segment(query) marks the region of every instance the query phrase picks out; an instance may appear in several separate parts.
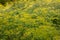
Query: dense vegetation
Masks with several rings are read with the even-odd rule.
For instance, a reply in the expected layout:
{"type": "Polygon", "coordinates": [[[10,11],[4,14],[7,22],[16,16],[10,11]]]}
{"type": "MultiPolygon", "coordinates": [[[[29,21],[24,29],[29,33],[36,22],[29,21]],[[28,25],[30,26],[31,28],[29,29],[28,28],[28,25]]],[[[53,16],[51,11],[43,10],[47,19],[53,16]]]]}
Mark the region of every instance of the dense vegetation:
{"type": "Polygon", "coordinates": [[[9,1],[4,0],[0,0],[0,4],[1,2],[0,7],[0,40],[60,40],[60,0],[19,0],[17,1],[13,0],[7,0],[9,1]],[[7,5],[4,6],[5,3],[7,5]],[[13,3],[12,1],[13,1],[15,2],[13,3]],[[3,3],[4,1],[4,4],[3,3]]]}

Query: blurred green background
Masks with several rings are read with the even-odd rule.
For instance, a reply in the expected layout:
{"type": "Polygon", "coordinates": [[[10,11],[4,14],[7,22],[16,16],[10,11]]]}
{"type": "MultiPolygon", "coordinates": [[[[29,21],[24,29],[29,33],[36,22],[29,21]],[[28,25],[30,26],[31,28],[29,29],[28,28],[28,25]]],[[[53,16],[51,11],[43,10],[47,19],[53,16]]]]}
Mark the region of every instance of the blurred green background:
{"type": "Polygon", "coordinates": [[[0,0],[0,40],[60,40],[60,0],[0,0]]]}

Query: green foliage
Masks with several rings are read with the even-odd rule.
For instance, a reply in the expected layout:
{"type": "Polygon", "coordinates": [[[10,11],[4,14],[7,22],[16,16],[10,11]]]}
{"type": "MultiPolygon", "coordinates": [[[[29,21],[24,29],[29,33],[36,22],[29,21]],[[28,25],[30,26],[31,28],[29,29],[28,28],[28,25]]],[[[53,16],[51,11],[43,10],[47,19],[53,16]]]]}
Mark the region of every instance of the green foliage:
{"type": "MultiPolygon", "coordinates": [[[[60,39],[60,13],[59,2],[60,0],[58,1],[54,0],[56,1],[52,0],[54,1],[48,0],[43,1],[45,0],[18,0],[20,1],[16,1],[15,3],[12,2],[12,4],[8,4],[4,7],[5,6],[0,5],[0,40],[60,40],[59,37],[60,39]]],[[[8,2],[12,1],[11,0],[6,1],[8,2]]]]}
{"type": "Polygon", "coordinates": [[[8,2],[14,2],[16,0],[0,0],[0,4],[4,5],[8,2]]]}

